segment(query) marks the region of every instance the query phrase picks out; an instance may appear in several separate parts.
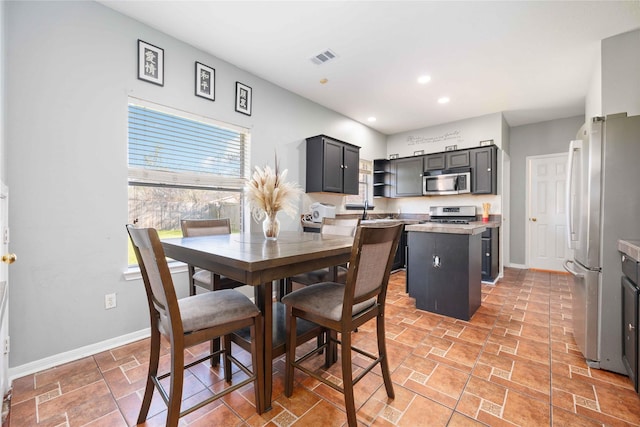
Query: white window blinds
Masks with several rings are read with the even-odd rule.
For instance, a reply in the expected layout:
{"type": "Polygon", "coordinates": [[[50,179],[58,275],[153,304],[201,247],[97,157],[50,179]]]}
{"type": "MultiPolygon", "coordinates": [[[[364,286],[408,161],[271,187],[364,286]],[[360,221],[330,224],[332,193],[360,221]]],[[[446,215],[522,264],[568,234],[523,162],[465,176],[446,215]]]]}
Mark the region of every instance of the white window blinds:
{"type": "Polygon", "coordinates": [[[243,187],[245,177],[248,172],[249,132],[245,129],[217,122],[211,119],[130,98],[128,109],[128,160],[130,181],[160,184],[237,189],[243,187]]]}

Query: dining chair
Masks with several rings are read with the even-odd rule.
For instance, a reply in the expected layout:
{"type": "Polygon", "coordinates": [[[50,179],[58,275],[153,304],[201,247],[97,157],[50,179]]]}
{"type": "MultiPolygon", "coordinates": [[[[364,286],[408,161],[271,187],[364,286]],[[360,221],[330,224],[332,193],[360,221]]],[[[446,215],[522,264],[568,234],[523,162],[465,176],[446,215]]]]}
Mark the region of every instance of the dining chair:
{"type": "MultiPolygon", "coordinates": [[[[231,289],[244,286],[244,284],[220,275],[216,273],[194,267],[193,265],[188,265],[189,295],[196,295],[196,286],[209,290],[231,289]]],[[[229,234],[231,233],[230,218],[223,218],[221,219],[183,219],[180,221],[183,237],[190,237],[229,234]]]]}
{"type": "Polygon", "coordinates": [[[348,425],[353,427],[357,425],[353,386],[378,364],[380,364],[387,396],[394,399],[394,392],[389,369],[385,341],[384,314],[387,288],[391,268],[400,237],[402,224],[383,227],[357,227],[345,285],[333,282],[318,283],[293,291],[282,299],[287,311],[286,323],[287,339],[285,382],[285,394],[288,398],[293,394],[294,368],[298,369],[344,394],[348,425]],[[296,359],[295,329],[299,319],[313,322],[331,331],[329,342],[321,344],[328,350],[331,345],[340,344],[341,352],[342,387],[322,376],[322,372],[307,368],[303,364],[311,355],[319,351],[318,347],[296,359]],[[378,356],[352,346],[351,333],[362,324],[376,318],[378,356]],[[353,379],[351,350],[371,359],[372,363],[353,379]],[[341,341],[336,340],[339,332],[341,341]]]}
{"type": "MultiPolygon", "coordinates": [[[[334,281],[340,283],[346,283],[347,269],[346,265],[340,265],[342,266],[330,267],[316,270],[300,274],[286,279],[285,286],[285,290],[284,294],[289,294],[292,290],[292,283],[294,282],[302,286],[307,286],[316,283],[330,281],[334,281]]],[[[329,235],[354,236],[357,228],[360,224],[360,218],[323,218],[320,232],[322,236],[329,235]]]]}
{"type": "Polygon", "coordinates": [[[144,396],[137,421],[138,425],[146,421],[155,388],[167,406],[166,426],[177,426],[180,418],[248,384],[253,383],[257,413],[262,413],[262,394],[264,390],[263,360],[264,344],[262,330],[263,319],[258,307],[237,290],[220,290],[178,299],[162,246],[156,230],[152,228],[137,228],[132,225],[126,225],[139,264],[147,296],[151,329],[149,365],[144,396]],[[224,379],[229,384],[232,379],[232,363],[248,377],[181,411],[181,405],[185,370],[214,357],[219,357],[220,353],[224,358],[224,379]],[[231,354],[231,333],[248,326],[251,336],[251,370],[231,354]],[[224,337],[224,348],[185,365],[185,349],[210,340],[216,337],[224,337]],[[169,340],[171,359],[169,371],[158,375],[160,354],[161,336],[169,340]],[[169,393],[160,381],[170,376],[169,393]]]}
{"type": "MultiPolygon", "coordinates": [[[[188,264],[189,295],[196,295],[196,286],[211,291],[225,289],[232,289],[246,285],[242,283],[210,271],[197,268],[192,265],[188,264]]],[[[230,218],[221,218],[219,219],[183,219],[180,221],[183,237],[192,237],[216,235],[227,234],[231,233],[230,218]]],[[[214,353],[220,349],[220,342],[219,338],[214,338],[211,343],[211,352],[214,353]]],[[[215,366],[219,365],[219,357],[211,359],[211,365],[215,366]]]]}

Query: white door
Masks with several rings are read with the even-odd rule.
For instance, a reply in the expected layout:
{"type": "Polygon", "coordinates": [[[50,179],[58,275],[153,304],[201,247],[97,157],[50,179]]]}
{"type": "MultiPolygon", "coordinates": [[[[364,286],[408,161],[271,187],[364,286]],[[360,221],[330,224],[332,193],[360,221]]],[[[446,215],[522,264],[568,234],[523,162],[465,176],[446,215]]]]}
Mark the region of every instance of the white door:
{"type": "Polygon", "coordinates": [[[529,268],[556,271],[563,271],[563,261],[569,258],[568,249],[566,243],[566,217],[565,210],[567,153],[539,156],[527,157],[527,264],[529,268]]]}
{"type": "Polygon", "coordinates": [[[15,260],[15,256],[8,253],[9,234],[8,223],[8,189],[0,180],[0,255],[1,259],[0,266],[0,365],[0,387],[1,397],[4,397],[9,388],[8,367],[9,350],[8,321],[9,318],[8,313],[9,308],[8,299],[9,297],[8,292],[9,288],[8,283],[8,265],[15,260]]]}

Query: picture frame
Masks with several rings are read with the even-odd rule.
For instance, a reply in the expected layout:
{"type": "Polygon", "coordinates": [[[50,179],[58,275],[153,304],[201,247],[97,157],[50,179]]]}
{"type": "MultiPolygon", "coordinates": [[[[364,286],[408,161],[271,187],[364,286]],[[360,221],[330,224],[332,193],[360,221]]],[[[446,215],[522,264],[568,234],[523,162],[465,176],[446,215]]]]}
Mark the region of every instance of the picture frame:
{"type": "Polygon", "coordinates": [[[399,158],[399,154],[395,153],[393,154],[389,154],[389,159],[395,159],[399,158]]]}
{"type": "Polygon", "coordinates": [[[494,142],[494,140],[492,139],[488,140],[483,140],[479,142],[479,145],[482,146],[488,146],[493,144],[494,142]]]}
{"type": "Polygon", "coordinates": [[[146,81],[160,86],[164,86],[164,49],[158,47],[138,39],[138,79],[146,81]]]}
{"type": "Polygon", "coordinates": [[[418,150],[414,151],[413,155],[416,156],[424,155],[424,150],[418,150]]]}
{"type": "Polygon", "coordinates": [[[195,95],[215,102],[215,69],[206,65],[196,61],[195,64],[195,95]]]}
{"type": "Polygon", "coordinates": [[[236,83],[235,111],[239,112],[246,115],[251,116],[252,112],[252,88],[242,83],[236,81],[236,83]]]}

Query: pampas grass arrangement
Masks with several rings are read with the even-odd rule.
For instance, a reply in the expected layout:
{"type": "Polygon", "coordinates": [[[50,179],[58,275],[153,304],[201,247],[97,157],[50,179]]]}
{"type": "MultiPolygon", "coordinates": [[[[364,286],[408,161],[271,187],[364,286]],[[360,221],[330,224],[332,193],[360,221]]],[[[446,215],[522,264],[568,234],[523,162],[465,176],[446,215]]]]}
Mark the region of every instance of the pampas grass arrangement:
{"type": "Polygon", "coordinates": [[[285,181],[287,174],[287,169],[280,172],[277,158],[276,156],[275,166],[275,170],[268,166],[261,168],[256,166],[251,178],[247,183],[246,190],[246,198],[249,205],[252,216],[257,222],[267,217],[274,219],[278,211],[282,211],[294,219],[297,212],[295,202],[302,193],[302,189],[295,183],[285,181]]]}

